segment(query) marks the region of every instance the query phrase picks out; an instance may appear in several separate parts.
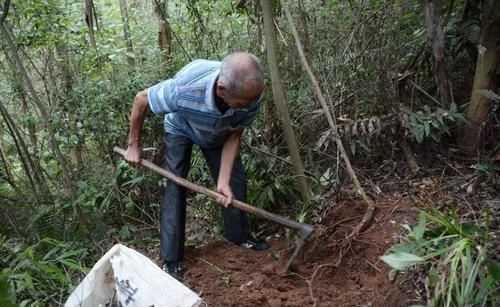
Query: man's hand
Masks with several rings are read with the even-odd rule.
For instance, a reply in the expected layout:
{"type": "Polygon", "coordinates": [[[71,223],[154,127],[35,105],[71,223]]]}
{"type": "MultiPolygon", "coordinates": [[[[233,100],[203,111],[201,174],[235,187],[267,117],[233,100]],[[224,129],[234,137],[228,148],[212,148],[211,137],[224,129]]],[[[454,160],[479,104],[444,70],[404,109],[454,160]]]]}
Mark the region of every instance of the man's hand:
{"type": "Polygon", "coordinates": [[[234,198],[234,195],[232,189],[230,185],[225,183],[218,183],[217,186],[217,192],[221,193],[222,194],[227,197],[219,196],[216,201],[223,205],[227,208],[232,202],[234,198]]]}
{"type": "Polygon", "coordinates": [[[140,163],[142,159],[143,152],[141,146],[135,145],[131,145],[127,147],[127,148],[124,155],[124,159],[132,166],[137,169],[140,167],[140,163]]]}

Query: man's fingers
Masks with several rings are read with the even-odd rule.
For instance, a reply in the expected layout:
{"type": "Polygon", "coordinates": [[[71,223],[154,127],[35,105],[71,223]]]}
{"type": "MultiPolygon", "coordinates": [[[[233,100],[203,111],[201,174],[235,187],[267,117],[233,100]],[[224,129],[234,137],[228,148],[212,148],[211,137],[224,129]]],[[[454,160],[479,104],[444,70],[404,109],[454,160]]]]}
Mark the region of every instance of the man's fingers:
{"type": "Polygon", "coordinates": [[[222,196],[218,196],[216,199],[217,202],[227,208],[231,204],[233,200],[233,196],[226,196],[220,195],[222,196]]]}
{"type": "Polygon", "coordinates": [[[233,200],[233,196],[231,195],[227,197],[226,200],[225,204],[224,205],[226,208],[229,207],[229,204],[230,206],[233,200]]]}
{"type": "Polygon", "coordinates": [[[217,202],[224,205],[225,203],[225,197],[221,196],[218,196],[217,198],[217,202]]]}

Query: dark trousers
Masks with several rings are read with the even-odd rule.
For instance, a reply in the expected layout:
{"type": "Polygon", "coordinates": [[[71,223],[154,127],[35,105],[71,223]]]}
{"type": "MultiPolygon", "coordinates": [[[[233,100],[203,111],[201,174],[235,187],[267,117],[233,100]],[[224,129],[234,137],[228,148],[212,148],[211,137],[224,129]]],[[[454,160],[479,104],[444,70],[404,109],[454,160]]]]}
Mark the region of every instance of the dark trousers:
{"type": "MultiPolygon", "coordinates": [[[[161,245],[160,254],[163,261],[174,262],[182,261],[184,253],[185,231],[186,207],[186,189],[170,181],[169,181],[164,195],[160,217],[160,241],[161,245]]],[[[193,141],[184,136],[167,133],[165,136],[166,152],[165,163],[168,170],[181,177],[186,178],[189,171],[193,141]]],[[[238,244],[248,239],[248,223],[246,214],[238,209],[230,207],[231,208],[222,208],[222,213],[225,231],[225,236],[228,240],[238,244]]],[[[235,198],[242,201],[246,201],[246,180],[243,166],[239,156],[234,164],[231,176],[231,185],[235,198]]],[[[201,148],[202,152],[211,172],[213,178],[216,184],[220,168],[222,147],[215,148],[201,148]]]]}

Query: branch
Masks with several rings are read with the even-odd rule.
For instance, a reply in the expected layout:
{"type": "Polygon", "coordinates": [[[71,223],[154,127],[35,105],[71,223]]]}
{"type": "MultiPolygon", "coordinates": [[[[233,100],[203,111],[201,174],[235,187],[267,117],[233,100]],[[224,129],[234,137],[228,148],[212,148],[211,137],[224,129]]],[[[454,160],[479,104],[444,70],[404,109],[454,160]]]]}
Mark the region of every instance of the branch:
{"type": "Polygon", "coordinates": [[[315,92],[327,118],[327,120],[333,133],[334,138],[337,146],[346,165],[347,171],[357,191],[363,200],[367,205],[367,209],[361,221],[353,230],[350,236],[358,235],[368,224],[371,219],[372,219],[375,207],[373,200],[366,195],[355,173],[342,142],[338,134],[338,130],[328,106],[317,81],[306,59],[300,39],[287,6],[284,0],[280,0],[283,9],[290,25],[304,70],[306,71],[312,83],[315,92]]]}
{"type": "Polygon", "coordinates": [[[10,0],[5,0],[2,14],[0,17],[0,24],[3,23],[7,16],[10,5],[10,0]]]}

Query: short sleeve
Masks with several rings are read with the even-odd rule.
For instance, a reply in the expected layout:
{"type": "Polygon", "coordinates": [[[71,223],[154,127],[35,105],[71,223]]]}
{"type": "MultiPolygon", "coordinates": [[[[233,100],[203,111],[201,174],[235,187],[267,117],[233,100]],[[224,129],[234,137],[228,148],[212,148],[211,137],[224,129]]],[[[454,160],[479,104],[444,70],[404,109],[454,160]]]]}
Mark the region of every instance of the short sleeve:
{"type": "Polygon", "coordinates": [[[147,89],[148,102],[151,110],[154,114],[160,115],[177,111],[177,101],[175,83],[174,79],[170,79],[161,82],[147,89]]]}

